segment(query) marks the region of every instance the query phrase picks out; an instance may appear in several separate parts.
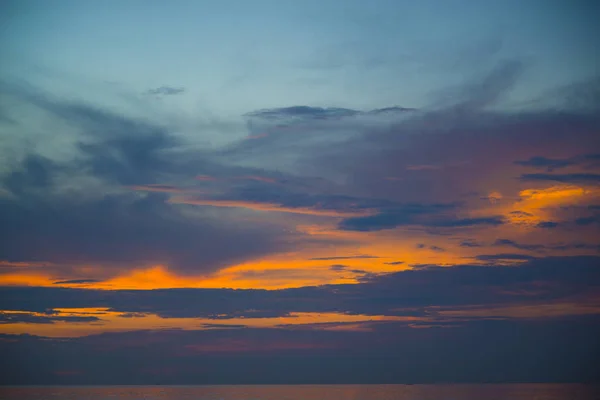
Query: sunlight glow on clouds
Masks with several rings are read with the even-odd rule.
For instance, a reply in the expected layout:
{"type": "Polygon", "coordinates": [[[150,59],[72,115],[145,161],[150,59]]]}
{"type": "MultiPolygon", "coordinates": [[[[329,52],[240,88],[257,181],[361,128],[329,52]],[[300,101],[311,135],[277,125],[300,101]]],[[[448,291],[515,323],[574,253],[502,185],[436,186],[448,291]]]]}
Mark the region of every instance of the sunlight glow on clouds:
{"type": "MultiPolygon", "coordinates": [[[[98,358],[103,349],[129,349],[140,338],[140,361],[160,354],[185,376],[182,358],[208,355],[305,352],[308,365],[323,354],[370,357],[371,352],[397,357],[415,348],[403,373],[437,358],[489,349],[488,337],[507,337],[503,332],[525,332],[513,346],[541,361],[544,357],[582,357],[583,344],[600,328],[600,125],[597,37],[600,37],[592,1],[22,2],[0,4],[0,350],[52,355],[52,346],[81,346],[98,358]],[[558,356],[536,339],[541,331],[559,335],[561,323],[577,326],[568,351],[558,356]]],[[[51,375],[94,383],[87,372],[95,369],[77,357],[73,367],[54,357],[56,371],[84,371],[51,375]]],[[[54,383],[47,372],[25,372],[6,381],[54,383]]],[[[537,379],[536,370],[517,375],[513,364],[501,364],[511,380],[537,379]]],[[[563,376],[577,370],[573,360],[561,364],[563,376]]],[[[2,360],[1,373],[13,366],[2,360]]]]}

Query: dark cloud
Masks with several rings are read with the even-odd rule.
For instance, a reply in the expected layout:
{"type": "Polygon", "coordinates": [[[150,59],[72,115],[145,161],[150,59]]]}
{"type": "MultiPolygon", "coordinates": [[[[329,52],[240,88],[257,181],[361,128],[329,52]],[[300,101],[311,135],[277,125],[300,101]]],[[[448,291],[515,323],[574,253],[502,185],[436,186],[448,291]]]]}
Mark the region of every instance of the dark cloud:
{"type": "Polygon", "coordinates": [[[524,161],[516,161],[515,164],[535,168],[545,169],[549,172],[553,172],[555,169],[559,169],[577,165],[585,169],[591,169],[599,166],[600,156],[599,154],[585,154],[567,158],[557,159],[548,158],[541,156],[536,156],[524,161]]]}
{"type": "Polygon", "coordinates": [[[575,223],[576,225],[585,226],[600,223],[600,217],[598,216],[591,216],[587,217],[576,218],[575,223]]]}
{"type": "Polygon", "coordinates": [[[552,181],[564,183],[600,183],[600,174],[588,173],[555,174],[535,173],[537,174],[525,174],[521,175],[521,179],[527,181],[552,181]]]}
{"type": "Polygon", "coordinates": [[[92,316],[72,316],[50,315],[38,315],[30,313],[7,313],[0,311],[0,324],[32,323],[33,324],[52,324],[56,322],[81,323],[87,323],[100,321],[100,318],[92,316]]]}
{"type": "Polygon", "coordinates": [[[89,290],[60,288],[0,287],[0,309],[21,310],[20,321],[32,323],[50,323],[48,318],[73,323],[86,321],[79,318],[67,320],[52,308],[105,307],[131,317],[152,313],[163,317],[214,318],[216,323],[203,324],[201,331],[161,330],[112,333],[57,340],[26,335],[0,335],[0,378],[3,384],[155,384],[158,376],[147,368],[158,365],[174,373],[159,373],[161,384],[301,383],[402,382],[544,381],[600,379],[592,366],[600,353],[597,338],[600,333],[600,322],[595,315],[580,315],[573,302],[592,308],[600,286],[599,257],[547,257],[527,259],[518,267],[464,265],[453,267],[426,266],[418,269],[371,277],[358,284],[275,290],[183,289],[149,290],[89,290]],[[268,329],[251,328],[240,322],[231,326],[218,323],[219,319],[289,316],[293,312],[334,312],[348,314],[367,314],[358,331],[338,323],[289,325],[268,329]],[[407,321],[393,322],[370,321],[369,315],[405,316],[407,321]],[[563,310],[564,314],[550,315],[543,305],[563,310]],[[30,312],[44,312],[43,319],[31,318],[30,312]],[[79,371],[65,377],[54,371],[79,371]],[[537,314],[521,315],[542,306],[537,314]],[[462,368],[447,369],[459,362],[462,368]],[[513,306],[516,311],[499,311],[513,306]],[[497,317],[484,317],[495,311],[497,317]]]}
{"type": "Polygon", "coordinates": [[[164,96],[181,94],[181,93],[185,92],[185,89],[181,87],[176,87],[162,86],[154,89],[150,89],[145,93],[152,95],[160,95],[164,96]]]}
{"type": "Polygon", "coordinates": [[[339,225],[340,229],[355,231],[374,231],[388,229],[392,229],[400,226],[415,225],[436,228],[456,228],[483,225],[500,225],[504,223],[503,218],[498,216],[478,218],[459,218],[445,217],[442,212],[455,208],[457,204],[435,204],[431,205],[421,204],[410,204],[404,206],[384,211],[371,216],[353,217],[343,220],[339,225]]]}
{"type": "Polygon", "coordinates": [[[348,218],[342,221],[339,225],[340,229],[358,231],[373,231],[387,229],[392,229],[396,227],[404,225],[417,224],[418,218],[422,216],[431,215],[435,215],[447,210],[451,210],[457,206],[454,204],[407,204],[402,206],[386,210],[372,216],[356,217],[348,218]]]}
{"type": "Polygon", "coordinates": [[[339,194],[310,193],[315,189],[307,186],[301,191],[291,185],[285,186],[277,186],[259,181],[253,181],[227,187],[221,187],[222,193],[206,196],[188,196],[182,202],[192,204],[205,204],[213,206],[229,207],[231,206],[261,209],[268,207],[274,210],[278,209],[283,212],[315,214],[338,216],[345,214],[359,214],[367,212],[372,209],[394,205],[390,201],[365,197],[357,197],[339,194]]]}
{"type": "Polygon", "coordinates": [[[521,250],[534,251],[539,252],[543,252],[553,250],[563,251],[568,250],[600,250],[600,245],[589,244],[585,243],[572,243],[564,244],[566,243],[552,244],[525,244],[517,242],[512,240],[506,239],[497,239],[493,245],[500,246],[506,246],[515,248],[521,250]]]}
{"type": "MultiPolygon", "coordinates": [[[[14,195],[0,198],[0,237],[5,244],[0,251],[0,259],[12,261],[45,262],[70,266],[83,263],[104,267],[114,266],[127,269],[160,264],[190,273],[215,271],[223,266],[285,249],[286,240],[280,229],[263,225],[234,223],[200,213],[191,218],[183,206],[171,204],[167,193],[152,192],[140,195],[122,185],[154,185],[167,176],[190,179],[204,168],[218,169],[218,164],[205,160],[201,151],[178,150],[176,158],[171,152],[182,143],[166,128],[138,119],[126,117],[82,103],[71,103],[50,97],[28,88],[12,88],[15,98],[42,109],[81,130],[74,148],[79,152],[69,160],[57,161],[36,153],[27,154],[2,180],[2,186],[14,195]],[[85,195],[74,192],[66,179],[83,181],[85,195]]],[[[108,275],[118,272],[104,269],[108,275]]]]}
{"type": "Polygon", "coordinates": [[[521,261],[534,259],[535,257],[527,255],[519,254],[503,253],[501,254],[496,254],[480,255],[476,256],[476,259],[482,261],[505,261],[514,260],[521,261]]]}
{"type": "Polygon", "coordinates": [[[247,325],[239,324],[203,324],[201,325],[205,328],[218,329],[238,329],[247,328],[247,325]]]}
{"type": "MultiPolygon", "coordinates": [[[[598,320],[595,316],[538,321],[492,320],[474,321],[455,326],[442,324],[416,329],[417,324],[397,323],[373,324],[367,332],[290,329],[213,328],[202,331],[145,331],[116,333],[64,340],[51,340],[27,336],[5,335],[1,337],[0,379],[2,384],[93,384],[98,385],[131,384],[246,384],[367,383],[512,382],[595,382],[600,379],[595,364],[600,350],[596,339],[600,333],[598,320]],[[70,374],[57,374],[56,371],[77,371],[70,374]],[[458,364],[461,368],[447,368],[458,364]]],[[[443,387],[445,393],[455,393],[457,399],[464,393],[463,387],[443,387]]],[[[165,387],[161,392],[181,396],[187,389],[165,387]]],[[[273,390],[273,396],[277,398],[279,391],[275,385],[260,391],[273,390]]],[[[354,395],[359,399],[364,394],[356,384],[354,395]]],[[[584,386],[583,392],[574,392],[583,399],[589,396],[584,386]]],[[[511,388],[507,386],[502,393],[511,397],[511,388]]],[[[243,388],[250,397],[254,388],[243,388]]]]}
{"type": "Polygon", "coordinates": [[[550,229],[555,228],[559,226],[559,223],[551,221],[542,221],[544,222],[539,222],[536,226],[539,228],[543,228],[550,229]]]}
{"type": "MultiPolygon", "coordinates": [[[[591,256],[555,257],[535,257],[517,254],[478,255],[477,260],[488,262],[505,261],[521,261],[520,266],[465,265],[452,267],[429,265],[416,269],[365,277],[360,284],[332,285],[276,290],[183,289],[139,290],[100,290],[48,287],[0,287],[0,309],[30,312],[45,312],[52,309],[105,307],[122,313],[153,313],[163,317],[230,319],[241,317],[271,318],[297,312],[331,312],[373,315],[404,315],[410,307],[420,307],[419,316],[428,317],[433,311],[422,307],[490,306],[528,304],[535,305],[541,302],[566,301],[575,295],[582,299],[593,295],[600,285],[600,271],[597,267],[599,258],[591,256]]],[[[349,271],[344,265],[332,267],[337,271],[349,271]]]]}
{"type": "Polygon", "coordinates": [[[511,240],[507,239],[497,239],[494,244],[494,245],[499,246],[507,246],[523,250],[534,250],[532,251],[539,250],[545,248],[545,246],[544,245],[534,244],[521,244],[511,240]]]}
{"type": "Polygon", "coordinates": [[[443,252],[446,251],[445,249],[434,245],[428,246],[422,243],[420,243],[415,246],[418,249],[423,249],[427,248],[433,251],[439,252],[443,252]]]}
{"type": "Polygon", "coordinates": [[[573,160],[565,159],[552,159],[540,156],[536,156],[524,161],[515,161],[515,164],[530,167],[547,169],[546,170],[551,173],[554,169],[558,169],[567,167],[576,164],[573,160]]]}
{"type": "Polygon", "coordinates": [[[91,279],[77,279],[73,280],[69,280],[59,281],[53,282],[53,284],[80,284],[95,283],[99,282],[99,280],[91,279]]]}
{"type": "Polygon", "coordinates": [[[481,225],[490,225],[494,226],[504,224],[504,219],[500,216],[492,216],[494,217],[473,218],[453,219],[434,221],[426,225],[434,227],[465,227],[481,225]]]}
{"type": "Polygon", "coordinates": [[[322,261],[331,260],[336,260],[357,259],[375,259],[380,258],[379,256],[369,255],[355,255],[353,256],[341,256],[321,257],[316,257],[308,259],[310,260],[324,260],[322,261]]]}
{"type": "Polygon", "coordinates": [[[147,313],[143,313],[136,312],[132,313],[123,313],[118,316],[121,318],[142,318],[148,315],[147,313]]]}
{"type": "Polygon", "coordinates": [[[515,216],[522,217],[530,217],[534,215],[532,214],[527,212],[516,210],[518,211],[511,211],[510,214],[515,216]]]}
{"type": "Polygon", "coordinates": [[[278,240],[276,231],[262,230],[257,227],[233,226],[207,218],[187,218],[177,207],[168,203],[166,195],[159,193],[151,193],[142,197],[133,194],[108,196],[92,201],[80,201],[62,198],[50,199],[31,198],[19,201],[5,200],[0,201],[0,236],[5,244],[0,252],[0,259],[35,262],[40,261],[71,265],[83,263],[107,267],[132,268],[161,264],[170,266],[182,272],[193,273],[214,271],[226,265],[286,248],[286,244],[278,240]],[[233,248],[229,245],[233,242],[238,243],[233,248]]]}
{"type": "Polygon", "coordinates": [[[359,111],[342,108],[327,108],[304,106],[294,106],[289,107],[261,110],[248,113],[244,116],[252,118],[258,118],[270,120],[276,120],[292,118],[294,117],[315,119],[338,118],[352,116],[359,114],[359,111]]]}
{"type": "Polygon", "coordinates": [[[363,270],[355,269],[351,269],[347,266],[343,265],[333,265],[328,268],[332,271],[339,272],[349,272],[359,274],[368,274],[367,271],[363,270]]]}
{"type": "Polygon", "coordinates": [[[473,239],[467,239],[469,240],[464,240],[460,243],[460,247],[481,247],[482,245],[473,239]]]}

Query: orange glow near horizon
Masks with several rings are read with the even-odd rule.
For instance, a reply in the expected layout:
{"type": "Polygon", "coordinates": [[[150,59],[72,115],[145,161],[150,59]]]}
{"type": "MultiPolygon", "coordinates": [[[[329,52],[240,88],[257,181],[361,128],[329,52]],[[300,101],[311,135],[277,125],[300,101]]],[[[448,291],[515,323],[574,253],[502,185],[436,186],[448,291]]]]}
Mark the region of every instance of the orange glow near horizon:
{"type": "MultiPolygon", "coordinates": [[[[300,220],[296,225],[296,230],[314,239],[313,243],[303,248],[301,243],[295,252],[278,254],[229,266],[209,274],[184,275],[166,265],[158,265],[121,270],[117,275],[107,276],[104,268],[91,266],[70,266],[70,274],[60,273],[57,265],[41,262],[34,263],[1,261],[0,286],[18,286],[74,287],[84,289],[104,289],[108,290],[127,289],[201,288],[264,289],[272,290],[329,284],[347,284],[358,283],[358,278],[366,273],[374,274],[387,273],[409,269],[411,265],[430,264],[449,266],[467,263],[483,252],[482,248],[462,247],[456,236],[430,235],[425,230],[408,227],[371,232],[340,231],[331,219],[326,219],[318,223],[304,224],[300,220]],[[332,239],[352,244],[332,246],[317,244],[320,239],[332,239]],[[57,284],[56,282],[82,279],[99,280],[95,282],[57,284]]],[[[521,189],[514,201],[494,189],[489,191],[490,197],[496,199],[478,209],[474,209],[471,216],[504,215],[509,223],[496,227],[470,227],[459,231],[463,238],[476,238],[480,242],[490,245],[499,237],[517,237],[524,240],[544,240],[544,235],[557,235],[533,229],[538,222],[552,219],[551,210],[557,206],[591,204],[600,199],[600,188],[571,185],[555,185],[539,189],[521,189]]],[[[593,250],[577,249],[573,250],[557,250],[557,254],[590,254],[593,250]]],[[[262,205],[257,207],[261,211],[288,212],[271,205],[262,205]]],[[[487,248],[487,252],[501,252],[503,250],[487,248]]],[[[304,210],[308,214],[313,215],[315,210],[304,210]]],[[[559,241],[560,237],[552,236],[552,240],[559,241]]],[[[238,203],[226,205],[237,207],[238,203]]],[[[526,254],[526,250],[515,251],[526,254]]],[[[304,211],[293,209],[295,213],[304,211]]]]}
{"type": "MultiPolygon", "coordinates": [[[[230,325],[233,329],[239,325],[255,328],[276,328],[280,326],[310,325],[317,329],[330,329],[338,324],[347,324],[367,322],[388,321],[419,321],[418,317],[401,317],[377,315],[361,315],[337,313],[295,312],[285,316],[270,318],[260,318],[244,317],[225,319],[197,318],[163,318],[153,313],[142,313],[128,317],[128,313],[111,311],[107,308],[62,308],[54,310],[59,313],[52,316],[69,317],[86,317],[93,316],[99,318],[99,321],[85,322],[74,322],[56,321],[52,323],[32,323],[20,322],[0,325],[0,333],[11,334],[21,334],[25,333],[49,337],[78,337],[108,332],[124,332],[138,330],[180,329],[185,330],[200,330],[215,329],[214,324],[223,329],[230,325]]],[[[6,310],[0,312],[9,315],[25,315],[37,317],[49,316],[42,313],[34,313],[6,310]]]]}

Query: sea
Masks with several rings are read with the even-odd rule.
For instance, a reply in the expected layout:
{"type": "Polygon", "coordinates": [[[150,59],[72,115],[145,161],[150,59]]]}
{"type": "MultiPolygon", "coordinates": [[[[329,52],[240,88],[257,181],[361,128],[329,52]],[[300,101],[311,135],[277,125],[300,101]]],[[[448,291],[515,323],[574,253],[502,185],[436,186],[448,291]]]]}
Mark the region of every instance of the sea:
{"type": "Polygon", "coordinates": [[[44,386],[0,387],[0,399],[13,400],[100,400],[114,399],[137,400],[357,400],[600,400],[600,385],[564,384],[448,384],[422,385],[414,385],[258,385],[246,386],[242,385],[228,386],[44,386]]]}

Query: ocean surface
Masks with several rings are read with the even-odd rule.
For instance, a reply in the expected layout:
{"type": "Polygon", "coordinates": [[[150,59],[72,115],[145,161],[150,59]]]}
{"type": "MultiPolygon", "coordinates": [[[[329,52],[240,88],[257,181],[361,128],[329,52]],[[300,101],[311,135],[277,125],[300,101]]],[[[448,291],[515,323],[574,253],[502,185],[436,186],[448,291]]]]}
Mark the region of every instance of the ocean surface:
{"type": "Polygon", "coordinates": [[[83,386],[69,387],[61,386],[17,387],[0,387],[0,399],[13,400],[44,400],[48,399],[73,400],[103,400],[107,399],[148,400],[160,399],[165,400],[508,400],[600,400],[600,386],[551,384],[508,384],[456,385],[279,385],[227,386],[83,386]]]}

